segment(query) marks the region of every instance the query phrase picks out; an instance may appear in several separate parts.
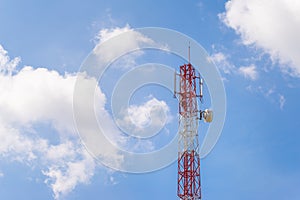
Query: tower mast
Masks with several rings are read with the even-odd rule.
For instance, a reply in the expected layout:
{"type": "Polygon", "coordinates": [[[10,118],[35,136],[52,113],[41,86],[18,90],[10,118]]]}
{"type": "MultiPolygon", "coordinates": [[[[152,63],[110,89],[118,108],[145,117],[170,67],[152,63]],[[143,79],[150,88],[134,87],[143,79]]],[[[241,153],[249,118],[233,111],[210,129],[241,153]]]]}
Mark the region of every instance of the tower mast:
{"type": "Polygon", "coordinates": [[[178,184],[177,193],[178,197],[182,200],[197,200],[201,199],[201,190],[200,167],[199,145],[198,136],[198,125],[199,121],[202,117],[202,112],[198,108],[198,98],[202,103],[202,90],[202,80],[198,72],[196,76],[196,72],[195,69],[190,62],[190,47],[189,45],[188,60],[189,58],[188,64],[185,64],[179,67],[180,73],[174,75],[179,77],[179,92],[177,92],[175,87],[175,95],[177,94],[179,101],[179,130],[178,153],[178,184]],[[197,85],[200,87],[197,90],[197,85]],[[198,82],[200,84],[195,84],[198,82]]]}

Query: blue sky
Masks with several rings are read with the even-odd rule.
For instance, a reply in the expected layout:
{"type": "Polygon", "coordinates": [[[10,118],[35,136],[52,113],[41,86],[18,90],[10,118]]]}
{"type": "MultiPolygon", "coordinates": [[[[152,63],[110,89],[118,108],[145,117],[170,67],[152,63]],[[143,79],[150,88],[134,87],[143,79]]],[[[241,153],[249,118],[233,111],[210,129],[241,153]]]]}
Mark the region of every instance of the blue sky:
{"type": "MultiPolygon", "coordinates": [[[[176,162],[163,169],[151,173],[135,174],[118,172],[101,165],[92,158],[81,145],[74,123],[72,105],[74,84],[81,64],[97,45],[112,35],[136,28],[147,27],[160,27],[172,29],[187,35],[203,46],[220,71],[225,87],[227,99],[227,112],[223,132],[217,144],[211,153],[201,161],[202,191],[204,199],[210,200],[219,199],[243,200],[254,199],[299,199],[300,173],[300,142],[298,116],[300,109],[298,101],[300,97],[300,61],[299,57],[300,5],[298,1],[238,0],[204,0],[175,2],[171,1],[103,1],[89,0],[84,2],[67,0],[43,2],[34,0],[26,1],[0,0],[0,139],[0,199],[16,200],[21,198],[26,200],[51,199],[112,199],[176,199],[177,179],[177,167],[176,162]]],[[[120,134],[120,130],[112,128],[109,138],[126,149],[137,152],[148,152],[162,147],[172,139],[177,131],[177,102],[165,88],[155,85],[151,85],[138,89],[130,101],[131,119],[120,119],[125,126],[133,118],[135,123],[142,127],[149,122],[148,115],[153,105],[159,122],[162,116],[156,113],[164,112],[168,119],[166,124],[155,124],[164,127],[160,133],[149,141],[127,138],[120,134]]],[[[123,74],[131,70],[133,66],[149,62],[161,62],[175,68],[185,62],[180,58],[161,52],[149,52],[137,52],[112,65],[99,83],[95,96],[99,102],[97,106],[100,121],[106,121],[108,129],[112,120],[106,116],[112,113],[109,103],[113,87],[123,74]]],[[[120,164],[121,159],[116,151],[106,148],[108,153],[115,163],[120,164]]],[[[200,133],[206,133],[207,125],[201,122],[199,129],[200,133]]],[[[96,81],[84,76],[88,88],[96,81]]],[[[209,98],[204,106],[210,107],[209,98]]],[[[85,102],[88,97],[83,96],[81,100],[85,102]]]]}

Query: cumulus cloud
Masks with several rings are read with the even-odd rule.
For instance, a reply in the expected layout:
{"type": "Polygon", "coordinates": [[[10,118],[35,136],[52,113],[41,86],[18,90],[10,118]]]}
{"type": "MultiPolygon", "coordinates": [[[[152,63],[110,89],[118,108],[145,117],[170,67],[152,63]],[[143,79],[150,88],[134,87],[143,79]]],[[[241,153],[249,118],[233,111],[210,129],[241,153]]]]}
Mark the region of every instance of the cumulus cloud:
{"type": "Polygon", "coordinates": [[[169,108],[166,103],[165,101],[160,101],[153,97],[145,103],[141,105],[130,105],[128,109],[128,116],[134,124],[138,127],[144,127],[150,124],[151,122],[156,125],[162,125],[164,122],[160,116],[161,116],[169,112],[169,108]],[[156,116],[151,119],[152,118],[150,117],[154,115],[156,116]]]}
{"type": "Polygon", "coordinates": [[[229,27],[235,30],[241,37],[243,44],[248,45],[253,45],[261,49],[265,52],[270,55],[272,60],[281,64],[281,69],[285,72],[287,72],[294,76],[300,76],[300,56],[299,58],[300,50],[300,42],[299,38],[300,32],[300,1],[294,0],[279,0],[275,1],[263,0],[246,0],[242,1],[238,0],[231,0],[226,3],[226,11],[219,15],[222,21],[229,27]]]}
{"type": "Polygon", "coordinates": [[[170,109],[169,108],[165,101],[161,100],[161,101],[153,97],[151,97],[148,101],[140,105],[130,105],[127,109],[122,111],[117,119],[117,123],[126,130],[126,132],[132,133],[138,135],[142,137],[146,136],[151,133],[155,133],[161,129],[167,123],[171,121],[170,109]]]}
{"type": "Polygon", "coordinates": [[[100,30],[96,38],[97,44],[93,52],[97,57],[104,65],[108,64],[116,59],[118,63],[115,65],[122,69],[133,68],[136,64],[135,60],[140,56],[144,54],[143,50],[139,49],[145,46],[150,45],[168,51],[168,47],[164,44],[160,44],[154,41],[150,38],[138,31],[131,28],[128,24],[123,27],[117,27],[109,29],[109,28],[100,30]],[[124,55],[120,58],[115,58],[119,55],[124,55]]]}
{"type": "MultiPolygon", "coordinates": [[[[20,60],[19,58],[10,59],[1,45],[0,47],[0,141],[0,159],[8,159],[30,165],[40,165],[43,170],[43,174],[47,177],[45,182],[52,188],[55,199],[58,199],[73,190],[78,184],[82,183],[87,184],[94,173],[96,167],[96,163],[81,144],[75,130],[75,125],[73,119],[73,111],[72,106],[74,85],[77,77],[85,80],[86,86],[95,86],[96,79],[88,77],[83,73],[69,74],[61,75],[57,71],[40,68],[35,69],[29,66],[25,66],[18,71],[16,68],[20,60]],[[49,124],[54,131],[52,133],[58,135],[59,141],[54,143],[34,125],[41,124],[49,124]]],[[[103,116],[106,116],[104,107],[105,103],[105,96],[99,87],[95,91],[95,97],[98,104],[103,112],[103,116]]],[[[117,152],[106,152],[105,156],[112,156],[117,152]]],[[[81,97],[82,105],[84,105],[87,97],[81,97]]]]}
{"type": "Polygon", "coordinates": [[[10,59],[10,57],[8,55],[6,50],[0,45],[0,72],[5,73],[11,74],[15,69],[17,65],[18,65],[21,60],[20,57],[15,57],[14,59],[10,59]]]}
{"type": "Polygon", "coordinates": [[[128,53],[134,49],[138,49],[142,44],[154,44],[154,41],[140,33],[131,29],[129,25],[124,26],[126,27],[121,27],[123,28],[118,27],[110,29],[102,29],[99,33],[96,38],[98,42],[98,44],[94,50],[94,52],[102,63],[109,63],[115,60],[115,55],[125,55],[124,59],[119,60],[121,66],[125,68],[131,67],[135,65],[135,59],[144,53],[141,51],[136,51],[126,55],[124,54],[128,53]],[[104,43],[109,40],[109,43],[104,43]],[[122,34],[125,33],[126,32],[129,34],[122,34]]]}
{"type": "Polygon", "coordinates": [[[256,80],[258,77],[258,73],[256,69],[256,66],[252,64],[253,65],[248,66],[244,66],[239,68],[238,71],[241,74],[246,78],[248,78],[252,80],[256,80]]]}
{"type": "MultiPolygon", "coordinates": [[[[94,160],[82,146],[76,132],[75,124],[73,118],[73,99],[74,85],[77,79],[82,79],[83,87],[94,90],[95,92],[93,97],[96,103],[95,107],[100,120],[111,135],[107,136],[117,145],[121,145],[126,146],[127,139],[120,136],[120,132],[114,124],[110,115],[105,108],[106,101],[106,97],[97,83],[96,78],[89,77],[84,73],[69,73],[61,74],[54,70],[50,70],[45,68],[35,68],[31,66],[25,66],[17,70],[16,68],[21,61],[20,57],[10,58],[4,48],[0,44],[0,141],[0,159],[7,159],[11,161],[15,161],[34,166],[38,165],[42,170],[42,174],[46,177],[44,182],[52,188],[54,199],[59,199],[69,193],[79,184],[88,184],[91,178],[94,174],[97,166],[94,160]],[[53,142],[50,136],[44,133],[37,127],[40,123],[52,129],[51,134],[57,134],[58,141],[53,142]]],[[[105,64],[109,63],[114,56],[121,53],[126,53],[129,49],[142,47],[141,45],[154,42],[140,33],[132,30],[128,25],[122,28],[108,29],[104,29],[99,32],[98,40],[99,44],[94,48],[94,54],[105,64]],[[112,42],[109,46],[114,45],[119,48],[111,48],[107,51],[97,47],[99,45],[104,44],[108,39],[126,31],[131,32],[126,37],[112,42]]],[[[155,117],[150,120],[158,127],[161,123],[161,114],[169,110],[165,102],[154,99],[141,106],[133,106],[128,109],[131,119],[140,127],[148,123],[148,117],[149,111],[155,117]],[[139,111],[140,116],[136,116],[135,111],[139,111]]],[[[104,152],[100,157],[107,159],[116,166],[122,165],[123,157],[113,148],[103,146],[104,152]]],[[[86,116],[84,104],[85,105],[89,96],[82,96],[78,104],[81,116],[86,116]]],[[[131,66],[137,57],[142,52],[138,52],[125,59],[127,63],[131,66]]],[[[151,142],[142,142],[136,143],[137,148],[144,147],[146,143],[149,149],[153,149],[151,142]]],[[[104,145],[101,141],[97,141],[97,145],[104,145]]],[[[91,131],[91,127],[86,126],[87,131],[91,131]]]]}
{"type": "Polygon", "coordinates": [[[61,144],[58,148],[54,146],[56,153],[51,159],[54,163],[48,167],[48,169],[42,171],[44,175],[48,177],[45,181],[45,183],[50,185],[54,193],[54,198],[58,199],[62,196],[64,196],[74,189],[78,183],[89,183],[92,176],[94,175],[95,165],[93,158],[89,155],[85,149],[76,147],[76,149],[72,146],[67,146],[70,144],[61,144]],[[59,155],[58,157],[55,156],[59,155]],[[77,157],[80,156],[80,158],[77,157]]]}
{"type": "Polygon", "coordinates": [[[29,124],[41,121],[51,121],[56,129],[65,129],[70,132],[74,132],[72,116],[72,89],[77,75],[66,74],[64,77],[55,71],[50,71],[44,68],[33,69],[32,67],[26,66],[14,75],[8,75],[4,73],[0,74],[0,86],[1,96],[0,107],[1,113],[6,114],[0,116],[2,120],[8,123],[13,123],[23,125],[29,124]]]}

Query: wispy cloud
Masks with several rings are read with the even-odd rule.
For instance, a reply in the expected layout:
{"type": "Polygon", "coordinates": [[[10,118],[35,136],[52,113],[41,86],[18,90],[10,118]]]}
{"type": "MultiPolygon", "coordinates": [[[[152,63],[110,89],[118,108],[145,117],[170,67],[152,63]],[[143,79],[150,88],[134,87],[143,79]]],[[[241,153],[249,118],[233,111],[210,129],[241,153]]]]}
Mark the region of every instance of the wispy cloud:
{"type": "Polygon", "coordinates": [[[286,100],[284,96],[280,94],[279,95],[279,102],[280,108],[282,111],[285,104],[286,100]]]}
{"type": "Polygon", "coordinates": [[[247,90],[252,93],[261,95],[262,96],[277,106],[278,106],[282,111],[286,102],[286,99],[284,95],[280,94],[280,92],[274,87],[270,87],[256,86],[250,85],[246,87],[247,90]]]}
{"type": "Polygon", "coordinates": [[[255,65],[251,64],[253,65],[247,66],[243,66],[238,69],[238,72],[244,76],[246,78],[248,78],[252,80],[256,80],[258,77],[258,73],[255,65]]]}
{"type": "Polygon", "coordinates": [[[257,67],[253,64],[246,66],[237,67],[230,61],[230,57],[227,55],[221,52],[215,52],[217,53],[213,53],[209,58],[212,62],[214,62],[217,67],[226,75],[242,75],[244,78],[252,80],[256,80],[257,79],[259,74],[257,70],[257,67]]]}
{"type": "Polygon", "coordinates": [[[223,53],[221,52],[217,52],[210,55],[209,59],[214,62],[219,69],[224,73],[227,74],[231,74],[235,72],[236,71],[236,67],[229,61],[229,57],[223,53]]]}

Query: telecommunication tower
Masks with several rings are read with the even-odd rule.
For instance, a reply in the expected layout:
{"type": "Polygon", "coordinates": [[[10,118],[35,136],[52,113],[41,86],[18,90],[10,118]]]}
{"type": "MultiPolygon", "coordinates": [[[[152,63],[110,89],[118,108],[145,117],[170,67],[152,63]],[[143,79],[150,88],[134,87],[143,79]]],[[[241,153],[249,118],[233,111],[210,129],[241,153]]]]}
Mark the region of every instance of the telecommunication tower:
{"type": "Polygon", "coordinates": [[[178,153],[178,181],[177,196],[182,200],[197,200],[201,199],[201,189],[200,166],[198,131],[199,120],[204,119],[205,122],[212,122],[212,111],[207,109],[203,111],[199,110],[198,103],[202,103],[203,95],[203,80],[190,62],[190,46],[189,48],[189,62],[179,67],[179,74],[175,72],[174,79],[174,97],[177,97],[179,101],[179,130],[178,153]],[[177,82],[175,77],[179,76],[179,91],[176,90],[177,82]]]}

